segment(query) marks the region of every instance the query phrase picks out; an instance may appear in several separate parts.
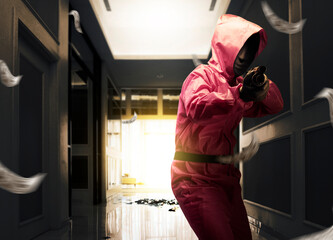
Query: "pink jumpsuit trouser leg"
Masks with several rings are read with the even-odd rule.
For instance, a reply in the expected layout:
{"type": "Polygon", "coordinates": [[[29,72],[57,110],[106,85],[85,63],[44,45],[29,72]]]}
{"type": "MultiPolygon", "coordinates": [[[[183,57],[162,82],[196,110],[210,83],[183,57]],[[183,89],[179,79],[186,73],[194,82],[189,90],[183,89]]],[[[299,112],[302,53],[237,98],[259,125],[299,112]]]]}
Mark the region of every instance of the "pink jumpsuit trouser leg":
{"type": "Polygon", "coordinates": [[[238,169],[231,165],[225,165],[213,163],[198,163],[174,160],[171,168],[172,186],[173,192],[182,210],[190,225],[200,240],[248,240],[252,239],[245,207],[241,195],[241,189],[239,181],[241,175],[238,169]]]}

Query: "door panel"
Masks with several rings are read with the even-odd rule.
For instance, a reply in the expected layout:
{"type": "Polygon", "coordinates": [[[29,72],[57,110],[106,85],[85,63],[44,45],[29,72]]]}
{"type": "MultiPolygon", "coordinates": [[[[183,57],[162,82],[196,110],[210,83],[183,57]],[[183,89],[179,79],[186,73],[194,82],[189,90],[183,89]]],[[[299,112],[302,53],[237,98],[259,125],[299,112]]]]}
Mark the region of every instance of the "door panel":
{"type": "Polygon", "coordinates": [[[71,91],[71,111],[72,141],[72,199],[73,203],[93,203],[93,94],[92,81],[78,63],[72,58],[71,91]]]}
{"type": "Polygon", "coordinates": [[[250,162],[244,163],[243,182],[244,180],[244,198],[249,202],[253,202],[291,215],[291,163],[290,145],[291,140],[290,136],[281,138],[262,143],[258,152],[252,159],[250,162]],[[254,176],[253,172],[259,173],[254,176]]]}
{"type": "MultiPolygon", "coordinates": [[[[18,142],[19,174],[25,177],[30,177],[38,173],[42,172],[49,173],[48,165],[49,143],[49,107],[48,109],[49,100],[48,96],[50,91],[49,87],[52,80],[51,72],[52,64],[44,57],[43,53],[37,50],[36,42],[28,40],[26,35],[19,34],[19,63],[20,73],[23,77],[18,88],[17,102],[18,106],[18,113],[17,111],[19,140],[18,142]]],[[[46,177],[39,188],[33,193],[18,196],[19,216],[19,229],[18,233],[21,238],[31,238],[47,230],[49,225],[49,214],[47,206],[50,204],[49,199],[50,193],[50,180],[46,177]]]]}
{"type": "Polygon", "coordinates": [[[88,173],[88,156],[73,156],[72,159],[72,166],[73,170],[72,175],[72,185],[73,189],[88,189],[89,174],[88,173]]]}
{"type": "Polygon", "coordinates": [[[333,150],[332,146],[333,140],[333,130],[331,124],[324,123],[317,127],[312,127],[304,130],[303,135],[304,146],[305,166],[305,219],[310,222],[323,226],[328,227],[332,225],[333,219],[332,209],[333,201],[333,176],[332,172],[333,166],[332,158],[333,154],[333,150]]]}
{"type": "Polygon", "coordinates": [[[72,109],[71,107],[72,113],[72,143],[75,144],[88,144],[88,89],[85,84],[79,87],[77,86],[72,88],[72,109]]]}
{"type": "MultiPolygon", "coordinates": [[[[19,88],[19,108],[20,124],[19,128],[20,134],[20,147],[19,154],[20,176],[29,177],[39,172],[43,172],[43,134],[42,130],[43,122],[43,72],[39,71],[31,62],[22,55],[20,57],[20,72],[24,77],[24,81],[21,82],[19,88]]],[[[39,188],[36,192],[25,195],[20,195],[20,222],[28,220],[32,218],[38,217],[43,214],[42,204],[43,200],[42,188],[39,188]]]]}

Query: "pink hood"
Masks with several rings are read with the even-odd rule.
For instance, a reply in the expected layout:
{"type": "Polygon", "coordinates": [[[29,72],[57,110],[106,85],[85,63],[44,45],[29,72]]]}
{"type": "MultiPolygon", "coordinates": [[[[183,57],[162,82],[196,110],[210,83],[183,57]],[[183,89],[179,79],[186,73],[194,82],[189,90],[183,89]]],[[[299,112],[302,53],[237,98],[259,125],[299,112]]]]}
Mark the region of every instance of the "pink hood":
{"type": "Polygon", "coordinates": [[[223,15],[218,21],[217,26],[212,41],[212,57],[207,65],[202,64],[192,71],[183,83],[179,101],[176,131],[176,151],[214,155],[227,155],[232,154],[236,141],[233,132],[238,125],[242,117],[258,117],[279,112],[283,107],[283,101],[280,92],[275,84],[271,80],[269,83],[269,90],[265,99],[259,102],[244,102],[240,97],[239,90],[242,85],[243,78],[239,76],[235,82],[233,67],[234,62],[239,51],[250,36],[255,33],[259,32],[260,36],[260,43],[257,55],[262,51],[266,44],[266,35],[264,30],[257,25],[239,17],[231,15],[223,15]]]}
{"type": "Polygon", "coordinates": [[[260,42],[258,51],[256,57],[260,54],[265,47],[267,42],[267,36],[265,31],[259,26],[242,18],[234,15],[226,14],[221,16],[218,20],[213,37],[211,42],[212,50],[212,56],[208,64],[215,69],[225,77],[229,80],[234,77],[233,65],[237,55],[240,50],[248,38],[252,35],[259,32],[260,36],[260,42]]]}

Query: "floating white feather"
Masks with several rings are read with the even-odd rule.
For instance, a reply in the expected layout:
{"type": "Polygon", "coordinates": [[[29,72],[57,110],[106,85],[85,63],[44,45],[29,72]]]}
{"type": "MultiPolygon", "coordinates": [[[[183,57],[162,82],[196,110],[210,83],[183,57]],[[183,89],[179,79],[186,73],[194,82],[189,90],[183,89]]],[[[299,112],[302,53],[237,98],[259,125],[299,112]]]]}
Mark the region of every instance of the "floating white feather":
{"type": "Polygon", "coordinates": [[[47,174],[43,173],[39,173],[29,178],[25,178],[18,175],[11,171],[7,168],[0,162],[0,187],[3,189],[8,191],[12,193],[21,194],[27,194],[36,191],[47,174]]]}
{"type": "Polygon", "coordinates": [[[313,98],[326,98],[328,100],[329,106],[330,116],[330,120],[333,127],[333,89],[329,88],[324,88],[313,98]]]}
{"type": "Polygon", "coordinates": [[[300,32],[303,28],[306,21],[306,19],[303,19],[298,22],[294,23],[290,23],[282,19],[275,14],[266,1],[262,1],[261,3],[262,9],[267,20],[274,29],[280,32],[288,34],[294,34],[300,32]]]}
{"type": "Polygon", "coordinates": [[[18,76],[13,76],[8,67],[6,63],[2,60],[0,60],[0,78],[2,83],[7,87],[13,87],[19,84],[20,81],[22,77],[22,75],[18,76]]]}
{"type": "Polygon", "coordinates": [[[82,34],[83,32],[81,28],[80,21],[80,16],[78,12],[79,11],[73,10],[71,11],[70,11],[69,15],[72,15],[74,18],[74,24],[76,31],[82,34]]]}
{"type": "Polygon", "coordinates": [[[128,124],[132,123],[137,119],[137,115],[135,111],[134,114],[134,115],[131,119],[127,120],[123,120],[122,123],[124,124],[128,124]]]}
{"type": "Polygon", "coordinates": [[[192,56],[192,60],[195,67],[199,66],[199,65],[203,63],[198,59],[198,57],[197,56],[193,54],[192,56]]]}
{"type": "Polygon", "coordinates": [[[219,160],[219,162],[226,164],[230,164],[242,162],[245,162],[251,159],[257,152],[260,146],[260,144],[255,134],[253,132],[251,136],[252,137],[251,140],[250,144],[246,147],[239,153],[232,155],[224,156],[220,156],[218,160],[219,160]]]}

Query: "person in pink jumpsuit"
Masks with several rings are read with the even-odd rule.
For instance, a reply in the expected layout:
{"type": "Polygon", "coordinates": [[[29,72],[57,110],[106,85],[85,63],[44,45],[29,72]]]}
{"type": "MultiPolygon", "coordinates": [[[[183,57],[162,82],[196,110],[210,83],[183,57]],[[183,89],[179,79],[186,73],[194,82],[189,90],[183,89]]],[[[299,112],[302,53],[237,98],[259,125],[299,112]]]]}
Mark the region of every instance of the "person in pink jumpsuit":
{"type": "Polygon", "coordinates": [[[260,87],[251,87],[243,81],[242,74],[246,72],[255,57],[259,55],[266,45],[267,39],[265,31],[259,26],[240,17],[228,14],[224,14],[219,19],[212,40],[212,56],[207,65],[202,64],[192,71],[184,81],[179,100],[175,142],[176,146],[176,153],[171,168],[171,183],[173,192],[186,218],[199,239],[215,240],[252,239],[245,207],[241,195],[241,188],[239,182],[241,175],[240,171],[231,164],[222,164],[215,161],[216,156],[233,154],[233,149],[236,143],[236,139],[233,133],[243,117],[260,117],[265,115],[278,113],[283,107],[283,100],[276,84],[266,78],[264,84],[260,87]]]}

